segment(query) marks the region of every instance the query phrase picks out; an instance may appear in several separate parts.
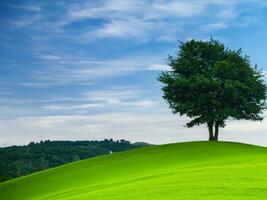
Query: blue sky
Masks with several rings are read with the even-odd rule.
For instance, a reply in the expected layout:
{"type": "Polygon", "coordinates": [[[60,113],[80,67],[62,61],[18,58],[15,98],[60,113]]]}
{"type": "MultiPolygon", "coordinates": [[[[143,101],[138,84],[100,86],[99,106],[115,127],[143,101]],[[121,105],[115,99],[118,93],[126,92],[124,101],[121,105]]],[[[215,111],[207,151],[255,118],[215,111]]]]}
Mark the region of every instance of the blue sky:
{"type": "MultiPolygon", "coordinates": [[[[0,145],[25,144],[31,141],[49,140],[84,140],[110,138],[118,139],[122,138],[134,141],[144,141],[154,143],[162,143],[193,140],[207,140],[207,133],[206,126],[188,129],[183,126],[188,119],[172,115],[167,105],[161,98],[160,83],[155,79],[161,70],[169,69],[164,62],[168,55],[173,55],[177,51],[178,41],[185,41],[193,38],[207,40],[210,36],[223,42],[231,48],[236,49],[242,48],[245,54],[249,55],[253,64],[257,63],[260,68],[267,70],[266,52],[267,48],[267,2],[259,0],[214,0],[140,1],[129,0],[95,1],[70,1],[1,0],[0,5],[0,112],[0,145]]],[[[221,134],[221,138],[225,140],[248,142],[267,146],[267,121],[261,122],[230,121],[221,134]]]]}

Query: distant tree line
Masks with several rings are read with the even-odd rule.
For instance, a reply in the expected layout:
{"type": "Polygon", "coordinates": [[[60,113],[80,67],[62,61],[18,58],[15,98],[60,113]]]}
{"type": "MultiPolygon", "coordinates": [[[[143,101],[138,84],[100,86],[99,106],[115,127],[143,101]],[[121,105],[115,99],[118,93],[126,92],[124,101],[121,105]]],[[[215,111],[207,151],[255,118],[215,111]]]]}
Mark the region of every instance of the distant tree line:
{"type": "Polygon", "coordinates": [[[106,139],[101,141],[50,141],[48,140],[37,143],[32,142],[27,145],[23,146],[15,146],[0,148],[0,182],[2,182],[13,178],[22,176],[41,170],[61,165],[70,162],[88,158],[100,155],[108,154],[114,152],[118,152],[144,146],[147,144],[145,143],[135,143],[133,144],[128,141],[123,140],[106,139]]]}

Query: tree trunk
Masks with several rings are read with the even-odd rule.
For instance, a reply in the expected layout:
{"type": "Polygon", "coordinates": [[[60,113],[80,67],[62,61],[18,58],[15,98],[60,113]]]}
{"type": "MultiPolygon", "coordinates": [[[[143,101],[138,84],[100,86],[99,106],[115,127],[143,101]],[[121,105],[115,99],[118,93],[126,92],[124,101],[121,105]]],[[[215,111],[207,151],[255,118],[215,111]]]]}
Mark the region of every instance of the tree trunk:
{"type": "Polygon", "coordinates": [[[215,131],[214,140],[217,141],[218,141],[219,129],[219,124],[217,121],[215,124],[215,131]]]}
{"type": "Polygon", "coordinates": [[[213,131],[213,122],[209,122],[208,124],[209,134],[209,141],[213,141],[214,140],[213,131]]]}

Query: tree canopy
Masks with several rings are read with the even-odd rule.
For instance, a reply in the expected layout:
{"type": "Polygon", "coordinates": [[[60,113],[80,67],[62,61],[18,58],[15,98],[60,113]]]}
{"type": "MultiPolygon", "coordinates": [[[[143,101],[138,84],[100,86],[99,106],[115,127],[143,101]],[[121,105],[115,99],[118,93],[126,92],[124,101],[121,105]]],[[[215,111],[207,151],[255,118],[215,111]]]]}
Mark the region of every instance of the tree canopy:
{"type": "Polygon", "coordinates": [[[196,125],[206,124],[209,130],[209,140],[218,140],[219,127],[225,127],[227,119],[248,120],[253,120],[257,121],[263,119],[262,113],[265,108],[266,92],[266,86],[264,83],[262,71],[257,69],[257,66],[252,67],[248,56],[242,54],[242,50],[231,50],[217,40],[202,41],[194,40],[180,43],[178,53],[174,56],[169,56],[167,60],[171,70],[162,72],[158,78],[159,81],[163,83],[163,98],[168,102],[169,106],[174,114],[178,113],[182,116],[186,116],[193,119],[187,123],[187,127],[192,127],[196,125]]]}

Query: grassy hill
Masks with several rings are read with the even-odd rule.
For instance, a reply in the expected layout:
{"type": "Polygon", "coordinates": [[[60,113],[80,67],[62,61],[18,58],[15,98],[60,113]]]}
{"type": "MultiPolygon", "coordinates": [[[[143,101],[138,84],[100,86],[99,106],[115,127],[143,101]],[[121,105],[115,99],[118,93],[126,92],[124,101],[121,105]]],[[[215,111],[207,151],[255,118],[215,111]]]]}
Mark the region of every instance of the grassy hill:
{"type": "Polygon", "coordinates": [[[37,143],[32,142],[27,145],[19,146],[12,146],[8,147],[0,148],[0,182],[2,182],[14,178],[26,175],[38,171],[62,165],[71,162],[93,157],[106,154],[110,154],[110,152],[118,152],[141,147],[149,145],[141,142],[133,144],[126,140],[122,140],[104,139],[106,140],[96,141],[50,141],[48,140],[37,143]]]}
{"type": "Polygon", "coordinates": [[[90,199],[97,200],[121,199],[130,200],[197,199],[201,200],[206,199],[216,200],[223,199],[247,199],[251,200],[256,199],[267,199],[267,148],[235,143],[219,142],[190,142],[148,147],[93,158],[68,164],[36,173],[23,177],[11,180],[0,184],[0,199],[7,200],[33,199],[40,200],[44,199],[55,200],[71,200],[75,199],[80,200],[90,199]]]}

